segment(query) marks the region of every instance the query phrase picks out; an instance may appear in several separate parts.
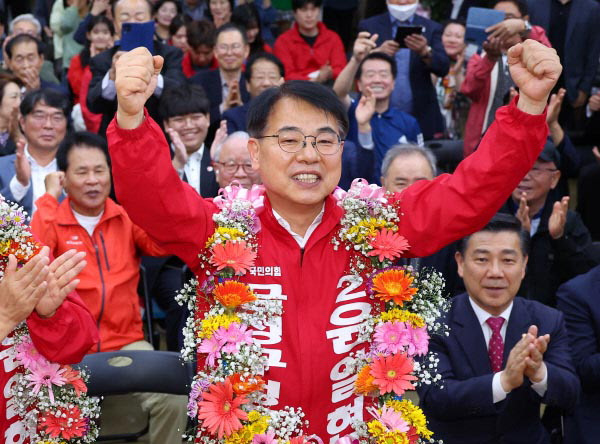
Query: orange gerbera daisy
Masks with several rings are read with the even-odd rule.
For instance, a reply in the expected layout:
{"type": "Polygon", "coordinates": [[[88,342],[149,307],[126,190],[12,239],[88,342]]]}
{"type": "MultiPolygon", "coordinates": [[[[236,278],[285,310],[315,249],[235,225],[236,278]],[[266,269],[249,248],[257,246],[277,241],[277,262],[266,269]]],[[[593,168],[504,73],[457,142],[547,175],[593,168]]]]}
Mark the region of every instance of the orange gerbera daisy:
{"type": "Polygon", "coordinates": [[[233,269],[235,274],[242,275],[253,265],[256,258],[256,252],[247,246],[245,241],[234,242],[230,241],[223,244],[218,244],[213,247],[210,262],[217,267],[217,271],[229,267],[233,269]]]}
{"type": "Polygon", "coordinates": [[[401,395],[407,390],[414,390],[415,388],[411,381],[417,380],[417,377],[411,374],[414,368],[413,360],[402,354],[398,354],[390,356],[380,356],[376,357],[370,367],[370,372],[374,379],[374,384],[377,385],[382,394],[393,392],[397,395],[401,395]]]}
{"type": "Polygon", "coordinates": [[[65,365],[64,367],[66,370],[62,375],[66,380],[67,383],[72,385],[75,390],[77,396],[80,396],[81,393],[87,393],[87,387],[84,381],[81,377],[80,372],[74,369],[69,365],[65,365]]]}
{"type": "Polygon", "coordinates": [[[367,253],[370,256],[378,256],[379,261],[386,259],[392,260],[400,256],[402,252],[408,249],[409,245],[406,239],[402,236],[390,230],[384,228],[373,236],[372,236],[369,244],[374,249],[367,253]]]}
{"type": "Polygon", "coordinates": [[[230,377],[234,392],[239,395],[246,395],[256,391],[261,390],[264,385],[264,381],[261,377],[257,375],[252,377],[255,382],[251,382],[247,380],[242,380],[240,373],[236,373],[230,377]]]}
{"type": "Polygon", "coordinates": [[[235,308],[245,303],[255,301],[256,297],[248,285],[237,281],[229,280],[216,285],[213,293],[216,299],[223,305],[228,308],[235,308]]]}
{"type": "Polygon", "coordinates": [[[238,408],[249,401],[243,396],[233,397],[233,387],[229,377],[222,383],[211,384],[208,389],[203,395],[203,401],[198,403],[199,410],[198,417],[202,422],[202,426],[207,428],[212,435],[217,435],[220,440],[224,436],[228,437],[234,432],[242,428],[240,420],[248,420],[247,413],[238,408]]]}
{"type": "Polygon", "coordinates": [[[373,383],[375,378],[370,374],[371,370],[370,366],[366,365],[360,371],[357,376],[355,383],[355,393],[363,395],[367,395],[375,393],[378,391],[378,387],[373,383]]]}
{"type": "Polygon", "coordinates": [[[404,302],[412,299],[413,295],[417,293],[417,289],[410,286],[413,282],[414,278],[407,273],[402,269],[395,268],[380,272],[372,279],[371,292],[377,297],[386,302],[391,300],[398,305],[402,306],[404,302]]]}

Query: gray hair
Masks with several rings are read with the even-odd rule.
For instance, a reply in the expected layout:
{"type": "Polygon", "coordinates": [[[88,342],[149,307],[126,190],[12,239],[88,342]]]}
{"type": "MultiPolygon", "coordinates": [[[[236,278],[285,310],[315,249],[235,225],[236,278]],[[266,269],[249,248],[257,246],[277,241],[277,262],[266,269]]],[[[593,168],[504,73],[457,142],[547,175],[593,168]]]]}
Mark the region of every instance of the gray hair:
{"type": "Polygon", "coordinates": [[[421,155],[428,163],[434,176],[436,175],[437,167],[436,169],[437,160],[434,154],[429,148],[413,144],[399,144],[391,147],[386,153],[382,162],[381,171],[382,177],[385,177],[388,171],[390,166],[395,159],[402,156],[408,156],[414,154],[421,155]]]}
{"type": "Polygon", "coordinates": [[[22,14],[16,17],[10,22],[9,27],[9,33],[12,34],[13,32],[14,26],[18,23],[23,21],[27,21],[32,23],[36,26],[38,36],[41,35],[42,28],[40,23],[38,19],[32,14],[22,14]]]}
{"type": "Polygon", "coordinates": [[[250,136],[247,132],[243,131],[236,131],[227,136],[227,138],[220,144],[216,148],[214,154],[214,158],[213,160],[218,162],[222,148],[225,144],[232,140],[238,139],[246,141],[249,140],[250,136]]]}

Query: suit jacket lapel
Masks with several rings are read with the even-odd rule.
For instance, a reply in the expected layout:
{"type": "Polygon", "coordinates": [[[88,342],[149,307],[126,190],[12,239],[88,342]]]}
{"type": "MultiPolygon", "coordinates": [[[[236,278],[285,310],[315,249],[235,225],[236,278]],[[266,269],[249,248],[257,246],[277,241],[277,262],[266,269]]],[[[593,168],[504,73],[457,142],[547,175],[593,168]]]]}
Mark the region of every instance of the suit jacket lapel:
{"type": "Polygon", "coordinates": [[[457,342],[463,350],[467,360],[472,368],[475,375],[477,376],[491,373],[492,372],[486,345],[481,326],[468,300],[468,295],[465,293],[454,298],[453,307],[454,319],[451,326],[451,335],[456,335],[457,342]]]}
{"type": "Polygon", "coordinates": [[[506,363],[509,353],[514,346],[521,338],[523,333],[526,333],[529,327],[534,321],[525,309],[521,298],[516,297],[513,302],[513,306],[510,317],[508,321],[504,344],[503,363],[503,368],[506,363]]]}
{"type": "Polygon", "coordinates": [[[200,194],[204,196],[208,191],[210,187],[211,183],[212,172],[210,152],[210,148],[205,144],[201,160],[200,171],[200,194]],[[211,169],[209,172],[209,167],[211,169]]]}

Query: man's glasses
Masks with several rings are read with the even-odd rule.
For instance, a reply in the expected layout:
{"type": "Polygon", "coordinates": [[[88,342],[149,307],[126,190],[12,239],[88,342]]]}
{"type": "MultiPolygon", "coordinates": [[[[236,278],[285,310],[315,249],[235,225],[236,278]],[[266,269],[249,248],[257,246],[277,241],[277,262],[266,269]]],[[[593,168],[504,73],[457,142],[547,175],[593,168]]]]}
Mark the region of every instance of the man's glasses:
{"type": "Polygon", "coordinates": [[[336,133],[330,132],[323,132],[319,133],[315,136],[309,135],[305,135],[301,132],[297,130],[282,130],[279,134],[269,135],[257,137],[257,139],[266,138],[276,138],[281,149],[286,152],[291,153],[296,153],[305,147],[307,143],[306,139],[310,137],[314,139],[311,144],[321,155],[332,155],[338,152],[342,142],[341,138],[336,133]]]}
{"type": "Polygon", "coordinates": [[[65,115],[61,113],[57,113],[49,114],[39,111],[35,111],[28,115],[37,123],[45,123],[49,117],[52,124],[56,124],[57,125],[63,123],[66,119],[65,115]]]}
{"type": "Polygon", "coordinates": [[[243,171],[247,174],[253,174],[252,163],[245,163],[239,164],[231,161],[229,162],[214,162],[215,164],[220,166],[223,171],[228,174],[235,174],[241,166],[243,171]]]}

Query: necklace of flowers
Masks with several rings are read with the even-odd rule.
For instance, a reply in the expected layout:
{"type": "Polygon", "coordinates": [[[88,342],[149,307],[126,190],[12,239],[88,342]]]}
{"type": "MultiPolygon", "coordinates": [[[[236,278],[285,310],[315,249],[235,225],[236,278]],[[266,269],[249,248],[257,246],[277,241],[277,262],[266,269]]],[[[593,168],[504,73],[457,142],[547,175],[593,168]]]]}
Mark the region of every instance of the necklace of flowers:
{"type": "MultiPolygon", "coordinates": [[[[257,299],[250,287],[239,280],[254,263],[257,253],[256,236],[261,227],[256,211],[263,206],[264,187],[256,186],[249,190],[233,185],[224,189],[214,201],[220,211],[213,216],[216,228],[200,257],[207,276],[200,286],[196,279],[185,285],[177,298],[180,304],[186,304],[191,313],[184,329],[183,358],[193,361],[198,353],[206,358],[193,380],[188,406],[188,415],[198,421],[198,426],[187,434],[188,440],[205,443],[237,443],[299,444],[311,440],[322,442],[318,437],[302,435],[308,426],[301,408],[268,409],[263,391],[268,364],[262,348],[252,340],[251,328],[264,328],[273,318],[282,314],[280,306],[274,301],[257,299]]],[[[373,398],[372,421],[353,423],[357,436],[369,442],[386,442],[411,443],[432,437],[422,411],[410,402],[400,398],[405,390],[416,388],[411,381],[430,383],[440,379],[435,370],[437,358],[428,354],[428,331],[436,333],[444,330],[435,320],[445,308],[442,295],[443,277],[433,272],[420,274],[391,265],[408,247],[406,240],[398,234],[399,204],[378,187],[356,179],[348,193],[338,189],[334,194],[344,211],[340,230],[333,242],[335,249],[344,248],[351,252],[350,269],[357,278],[367,278],[369,294],[385,302],[385,311],[380,309],[362,324],[360,336],[371,345],[367,351],[356,354],[353,366],[358,375],[354,392],[373,398]],[[423,365],[411,358],[416,355],[427,355],[423,365]],[[423,284],[423,289],[417,293],[416,283],[423,284]]],[[[353,438],[345,437],[346,444],[353,438]]]]}
{"type": "MultiPolygon", "coordinates": [[[[14,400],[13,404],[26,430],[26,435],[32,443],[40,444],[61,443],[94,443],[98,435],[98,429],[94,421],[99,415],[98,398],[87,397],[87,373],[83,370],[77,370],[68,365],[62,365],[50,362],[35,349],[26,322],[23,322],[6,338],[4,344],[12,345],[9,352],[17,364],[16,378],[11,387],[11,395],[14,400]]],[[[22,266],[41,250],[41,246],[36,241],[25,224],[27,217],[25,212],[16,204],[10,204],[0,197],[0,279],[2,279],[8,262],[8,256],[12,254],[17,258],[18,266],[22,266]]]]}

